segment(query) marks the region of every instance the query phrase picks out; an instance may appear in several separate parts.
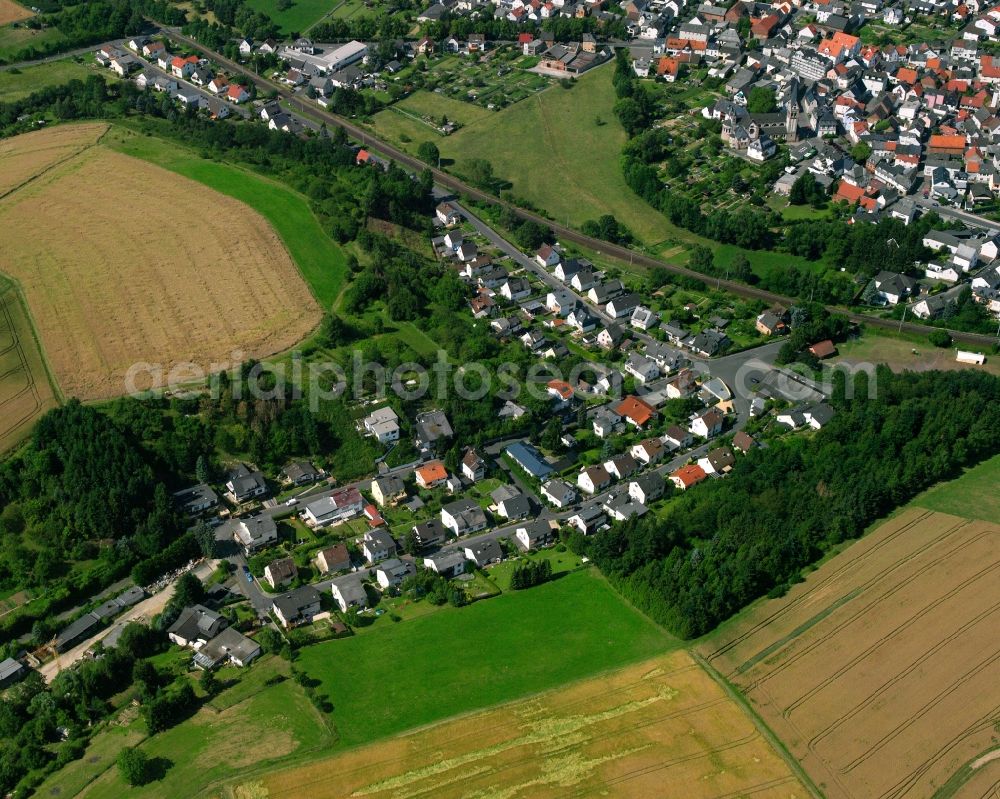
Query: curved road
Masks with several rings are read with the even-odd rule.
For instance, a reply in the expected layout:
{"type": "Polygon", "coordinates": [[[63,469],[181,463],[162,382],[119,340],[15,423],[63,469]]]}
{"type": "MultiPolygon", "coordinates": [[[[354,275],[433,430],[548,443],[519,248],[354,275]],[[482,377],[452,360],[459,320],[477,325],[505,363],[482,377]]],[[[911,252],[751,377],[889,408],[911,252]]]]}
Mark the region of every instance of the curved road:
{"type": "MultiPolygon", "coordinates": [[[[422,161],[371,135],[369,131],[345,118],[325,110],[313,103],[308,103],[287,87],[276,84],[173,29],[156,23],[165,35],[196,50],[232,71],[240,73],[265,91],[274,91],[303,114],[329,124],[338,125],[364,145],[415,171],[430,168],[436,183],[473,199],[509,209],[523,220],[536,222],[550,228],[560,239],[572,242],[623,261],[652,268],[663,268],[672,273],[711,283],[712,278],[687,268],[666,262],[642,253],[592,237],[509,203],[467,184],[450,174],[428,165],[422,161]]],[[[831,311],[845,316],[853,322],[881,328],[927,335],[933,328],[923,325],[875,317],[850,311],[838,306],[825,306],[831,311]]],[[[725,279],[715,279],[716,285],[738,296],[788,306],[795,304],[796,299],[725,279]]],[[[996,343],[997,337],[960,331],[947,330],[954,340],[984,346],[996,343]]]]}

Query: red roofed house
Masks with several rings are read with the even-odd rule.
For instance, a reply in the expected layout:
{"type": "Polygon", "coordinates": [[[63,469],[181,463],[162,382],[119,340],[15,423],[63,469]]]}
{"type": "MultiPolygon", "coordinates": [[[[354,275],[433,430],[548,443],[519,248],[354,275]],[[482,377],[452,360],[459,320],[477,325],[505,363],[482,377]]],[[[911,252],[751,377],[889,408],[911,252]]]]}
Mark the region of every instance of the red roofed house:
{"type": "Polygon", "coordinates": [[[754,37],[761,40],[767,40],[779,25],[782,18],[775,14],[770,14],[751,22],[751,32],[754,37]]]}
{"type": "Polygon", "coordinates": [[[980,70],[979,74],[981,80],[992,83],[1000,82],[1000,57],[996,57],[988,55],[982,55],[980,61],[980,70]]]}
{"type": "Polygon", "coordinates": [[[250,99],[250,95],[245,88],[237,84],[230,84],[226,92],[227,99],[237,105],[250,99]]]}
{"type": "Polygon", "coordinates": [[[371,155],[368,151],[364,149],[360,149],[356,156],[356,165],[364,165],[370,163],[371,159],[371,155]]]}
{"type": "Polygon", "coordinates": [[[198,57],[193,55],[186,58],[174,57],[171,63],[171,71],[176,78],[186,78],[190,76],[194,70],[198,62],[198,57]]]}
{"type": "Polygon", "coordinates": [[[857,203],[861,200],[865,193],[863,188],[853,185],[841,179],[834,197],[834,201],[842,201],[851,204],[857,203]]]}
{"type": "Polygon", "coordinates": [[[706,479],[707,475],[702,467],[695,464],[691,464],[678,469],[670,475],[671,482],[680,490],[684,490],[706,479]]]}
{"type": "Polygon", "coordinates": [[[961,134],[938,134],[930,136],[928,143],[928,153],[933,154],[954,155],[961,156],[965,153],[966,147],[966,137],[961,134]]]}
{"type": "Polygon", "coordinates": [[[630,423],[637,427],[641,428],[652,419],[655,414],[655,409],[647,403],[637,397],[631,396],[626,396],[618,405],[614,410],[618,415],[625,418],[630,423]]]}
{"type": "Polygon", "coordinates": [[[656,71],[658,76],[664,77],[667,82],[674,82],[678,76],[680,64],[679,60],[668,56],[664,56],[659,59],[656,71]]]}
{"type": "Polygon", "coordinates": [[[916,70],[909,68],[902,67],[897,70],[895,77],[897,82],[908,85],[912,85],[917,82],[918,78],[916,70]]]}

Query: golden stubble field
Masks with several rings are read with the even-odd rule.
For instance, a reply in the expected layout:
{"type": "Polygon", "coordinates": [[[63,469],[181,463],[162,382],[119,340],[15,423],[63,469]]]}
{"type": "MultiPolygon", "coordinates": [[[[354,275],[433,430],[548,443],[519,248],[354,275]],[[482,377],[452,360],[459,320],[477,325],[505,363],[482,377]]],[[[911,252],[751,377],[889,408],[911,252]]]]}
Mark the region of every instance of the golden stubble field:
{"type": "Polygon", "coordinates": [[[966,787],[993,785],[1000,777],[1000,759],[983,758],[999,747],[1000,693],[1000,526],[912,507],[830,560],[782,599],[763,603],[700,649],[703,655],[744,693],[829,799],[926,799],[959,771],[982,758],[966,787]]]}
{"type": "Polygon", "coordinates": [[[32,17],[35,14],[27,8],[16,3],[11,0],[0,0],[0,26],[6,25],[32,17]]]}
{"type": "Polygon", "coordinates": [[[226,788],[222,794],[230,799],[333,799],[337,797],[405,798],[536,799],[583,796],[708,798],[751,796],[761,799],[790,799],[809,796],[780,756],[773,750],[748,717],[686,652],[679,651],[545,694],[422,729],[382,742],[226,788]]]}
{"type": "MultiPolygon", "coordinates": [[[[204,369],[230,361],[234,351],[257,359],[291,348],[320,322],[320,310],[284,246],[266,220],[249,207],[186,178],[96,144],[105,126],[81,125],[28,134],[6,141],[0,151],[0,168],[6,192],[0,200],[0,227],[5,233],[0,258],[0,271],[15,278],[21,285],[51,367],[65,395],[98,400],[123,394],[128,368],[139,361],[162,365],[164,375],[176,365],[191,362],[204,369]]],[[[137,388],[151,387],[140,377],[137,388]]]]}

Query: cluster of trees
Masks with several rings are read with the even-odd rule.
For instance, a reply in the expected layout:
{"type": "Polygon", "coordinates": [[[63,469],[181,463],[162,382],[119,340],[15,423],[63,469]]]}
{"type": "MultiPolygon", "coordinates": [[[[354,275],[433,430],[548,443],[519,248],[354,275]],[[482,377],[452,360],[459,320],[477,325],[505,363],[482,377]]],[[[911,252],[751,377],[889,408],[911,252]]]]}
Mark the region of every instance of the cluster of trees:
{"type": "Polygon", "coordinates": [[[167,569],[189,556],[175,547],[183,527],[174,510],[156,458],[103,413],[73,400],[41,417],[27,446],[0,466],[0,531],[4,536],[0,555],[0,586],[10,589],[44,585],[46,590],[38,599],[5,616],[0,627],[0,640],[8,640],[27,631],[33,623],[109,584],[135,566],[152,561],[167,569]],[[76,560],[98,560],[86,571],[69,571],[76,560]]]}
{"type": "Polygon", "coordinates": [[[546,559],[534,561],[526,561],[516,566],[511,575],[511,588],[517,590],[529,588],[543,583],[551,579],[552,571],[551,562],[546,559]]]}
{"type": "Polygon", "coordinates": [[[89,733],[95,724],[105,718],[112,709],[109,700],[132,682],[133,671],[143,672],[150,664],[146,660],[164,647],[162,637],[143,625],[133,623],[126,626],[115,647],[104,652],[100,658],[81,661],[72,668],[61,671],[47,687],[39,672],[31,672],[25,680],[9,689],[0,701],[0,790],[6,795],[19,787],[22,795],[26,795],[52,771],[81,756],[85,750],[89,733]],[[68,730],[68,738],[64,741],[60,730],[68,730]]]}
{"type": "Polygon", "coordinates": [[[56,40],[43,40],[41,44],[34,43],[5,59],[0,59],[0,63],[10,63],[37,58],[116,38],[139,33],[145,25],[144,15],[152,16],[171,25],[183,24],[185,17],[184,12],[165,0],[88,0],[88,2],[59,3],[56,10],[31,18],[25,25],[34,28],[56,28],[63,36],[56,40]]]}
{"type": "Polygon", "coordinates": [[[602,239],[616,244],[627,245],[634,240],[634,236],[627,226],[619,222],[612,214],[604,214],[598,220],[586,220],[581,227],[582,232],[587,235],[602,239]]]}
{"type": "MultiPolygon", "coordinates": [[[[441,19],[425,24],[422,29],[423,34],[429,36],[436,41],[442,41],[452,36],[461,39],[472,33],[483,33],[489,41],[517,41],[518,35],[526,30],[525,25],[507,20],[484,15],[477,19],[473,19],[467,16],[452,16],[446,13],[441,19]]],[[[578,42],[584,33],[601,34],[612,39],[623,39],[628,37],[624,22],[621,18],[602,20],[592,16],[582,18],[574,18],[552,17],[542,22],[541,29],[552,34],[555,41],[562,42],[578,42]]]]}
{"type": "Polygon", "coordinates": [[[869,376],[862,374],[850,382],[842,378],[832,401],[837,416],[813,437],[786,437],[741,458],[727,480],[711,482],[681,496],[668,518],[646,518],[588,538],[574,537],[572,547],[589,555],[627,598],[680,636],[691,637],[703,634],[753,600],[770,592],[779,593],[832,545],[862,534],[867,526],[939,480],[956,476],[960,470],[994,454],[1000,446],[1000,380],[983,373],[894,373],[880,366],[874,376],[874,398],[868,398],[869,376]]]}
{"type": "Polygon", "coordinates": [[[793,205],[803,205],[810,204],[814,207],[821,207],[827,201],[827,193],[817,181],[810,171],[805,171],[792,185],[789,196],[789,203],[793,205]]]}
{"type": "Polygon", "coordinates": [[[373,15],[359,15],[349,19],[341,18],[329,18],[314,26],[309,33],[310,37],[317,41],[329,42],[356,39],[363,41],[388,40],[398,39],[407,35],[413,24],[407,19],[405,14],[378,13],[373,15]]]}
{"type": "Polygon", "coordinates": [[[850,322],[843,316],[830,314],[820,303],[811,303],[791,309],[790,333],[776,357],[776,363],[785,364],[795,361],[801,361],[814,368],[818,366],[818,360],[808,352],[808,347],[814,343],[828,339],[836,343],[845,340],[850,330],[850,322]]]}
{"type": "Polygon", "coordinates": [[[418,569],[416,573],[403,581],[400,586],[402,592],[411,594],[417,598],[425,597],[432,605],[443,605],[449,602],[452,606],[460,607],[468,603],[465,591],[442,576],[428,569],[418,569]]]}

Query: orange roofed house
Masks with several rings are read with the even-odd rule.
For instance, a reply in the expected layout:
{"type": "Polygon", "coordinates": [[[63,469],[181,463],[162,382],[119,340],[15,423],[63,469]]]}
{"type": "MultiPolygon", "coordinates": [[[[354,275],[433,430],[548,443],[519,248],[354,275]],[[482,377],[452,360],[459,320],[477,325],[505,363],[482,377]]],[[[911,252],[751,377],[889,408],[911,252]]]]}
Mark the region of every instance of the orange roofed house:
{"type": "Polygon", "coordinates": [[[421,488],[430,489],[442,484],[447,478],[447,471],[441,461],[435,460],[429,462],[416,470],[415,474],[417,483],[421,488]]]}
{"type": "Polygon", "coordinates": [[[670,476],[671,482],[680,490],[684,490],[706,479],[707,475],[703,468],[695,463],[682,467],[673,472],[670,476]]]}
{"type": "Polygon", "coordinates": [[[626,396],[618,405],[615,409],[615,412],[636,427],[642,428],[655,416],[656,412],[654,408],[644,401],[634,396],[626,396]]]}
{"type": "Polygon", "coordinates": [[[936,134],[929,137],[928,145],[928,154],[934,154],[964,156],[967,146],[965,134],[936,134]]]}

